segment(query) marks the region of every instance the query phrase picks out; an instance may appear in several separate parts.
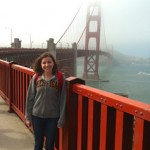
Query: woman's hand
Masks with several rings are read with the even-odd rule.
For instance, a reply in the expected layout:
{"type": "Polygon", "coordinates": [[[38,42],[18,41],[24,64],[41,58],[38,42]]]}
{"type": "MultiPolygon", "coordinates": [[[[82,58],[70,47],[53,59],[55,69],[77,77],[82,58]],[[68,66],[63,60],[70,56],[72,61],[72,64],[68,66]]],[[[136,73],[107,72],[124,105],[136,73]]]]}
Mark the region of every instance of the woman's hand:
{"type": "Polygon", "coordinates": [[[27,119],[26,124],[28,127],[31,127],[32,124],[30,120],[29,122],[27,119]]]}

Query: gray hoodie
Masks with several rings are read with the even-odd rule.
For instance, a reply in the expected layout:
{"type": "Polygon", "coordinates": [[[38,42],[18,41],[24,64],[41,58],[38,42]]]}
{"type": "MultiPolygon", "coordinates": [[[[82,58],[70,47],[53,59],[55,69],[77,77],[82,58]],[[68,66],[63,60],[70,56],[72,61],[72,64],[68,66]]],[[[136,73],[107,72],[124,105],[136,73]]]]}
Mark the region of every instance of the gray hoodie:
{"type": "Polygon", "coordinates": [[[60,92],[59,88],[57,75],[55,75],[49,80],[45,80],[43,75],[39,76],[36,82],[35,77],[37,75],[34,75],[30,81],[27,95],[26,102],[26,110],[25,114],[26,118],[28,121],[32,121],[32,115],[43,118],[54,118],[59,117],[57,126],[60,127],[62,127],[65,121],[65,117],[66,99],[66,89],[65,78],[63,74],[63,82],[62,89],[60,92]]]}

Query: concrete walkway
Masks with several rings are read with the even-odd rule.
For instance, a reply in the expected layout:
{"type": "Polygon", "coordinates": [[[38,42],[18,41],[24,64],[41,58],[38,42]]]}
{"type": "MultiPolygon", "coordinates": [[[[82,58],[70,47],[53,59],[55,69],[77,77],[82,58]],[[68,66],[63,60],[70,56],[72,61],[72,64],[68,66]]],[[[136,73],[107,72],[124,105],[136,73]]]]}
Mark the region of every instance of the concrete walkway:
{"type": "Polygon", "coordinates": [[[0,96],[0,150],[33,150],[34,148],[34,139],[33,135],[29,129],[26,126],[15,113],[8,113],[8,106],[2,98],[0,96]]]}

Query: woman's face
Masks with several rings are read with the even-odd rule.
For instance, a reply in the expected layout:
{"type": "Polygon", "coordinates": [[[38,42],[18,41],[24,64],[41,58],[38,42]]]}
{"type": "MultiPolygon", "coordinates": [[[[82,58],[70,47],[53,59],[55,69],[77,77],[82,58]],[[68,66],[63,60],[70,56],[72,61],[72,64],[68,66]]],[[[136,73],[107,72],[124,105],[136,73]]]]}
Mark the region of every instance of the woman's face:
{"type": "Polygon", "coordinates": [[[54,63],[51,57],[46,57],[44,58],[43,58],[41,62],[41,66],[44,72],[47,73],[52,73],[52,68],[53,70],[54,63]]]}

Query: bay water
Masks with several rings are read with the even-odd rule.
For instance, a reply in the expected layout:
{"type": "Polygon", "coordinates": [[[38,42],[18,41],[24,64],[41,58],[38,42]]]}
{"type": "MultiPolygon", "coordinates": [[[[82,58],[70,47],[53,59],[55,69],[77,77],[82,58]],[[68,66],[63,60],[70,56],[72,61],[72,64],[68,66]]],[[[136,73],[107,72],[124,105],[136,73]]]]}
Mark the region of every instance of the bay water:
{"type": "MultiPolygon", "coordinates": [[[[127,95],[128,95],[128,97],[134,100],[140,101],[145,103],[150,104],[150,64],[134,64],[126,65],[110,66],[103,64],[101,65],[99,65],[99,78],[100,80],[86,80],[86,85],[96,88],[113,93],[123,93],[127,95]],[[110,82],[102,82],[101,80],[107,80],[110,82]]],[[[84,64],[84,59],[82,58],[78,58],[77,61],[77,77],[82,78],[83,78],[84,64]]]]}

